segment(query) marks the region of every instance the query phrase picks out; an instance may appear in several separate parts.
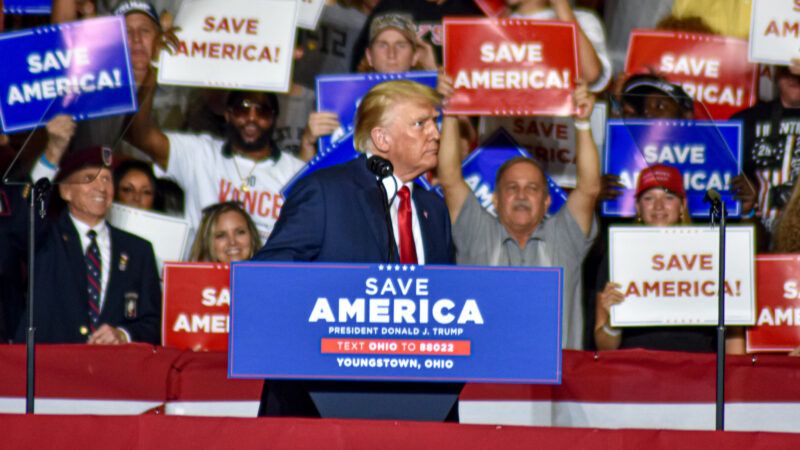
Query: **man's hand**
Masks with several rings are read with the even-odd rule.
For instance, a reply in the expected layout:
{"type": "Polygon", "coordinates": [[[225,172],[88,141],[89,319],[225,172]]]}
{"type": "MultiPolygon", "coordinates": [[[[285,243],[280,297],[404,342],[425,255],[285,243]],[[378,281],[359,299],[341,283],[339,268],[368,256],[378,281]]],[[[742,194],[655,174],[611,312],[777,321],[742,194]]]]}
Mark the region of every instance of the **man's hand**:
{"type": "Polygon", "coordinates": [[[45,156],[49,162],[57,166],[67,149],[76,129],[76,124],[70,115],[62,114],[54,117],[47,123],[46,128],[48,136],[48,140],[45,152],[45,156]]]}
{"type": "Polygon", "coordinates": [[[740,174],[732,179],[734,197],[742,203],[742,214],[745,215],[749,214],[751,210],[755,207],[757,199],[757,194],[755,186],[751,180],[743,174],[740,174]]]}
{"type": "Polygon", "coordinates": [[[575,91],[573,93],[573,101],[575,109],[574,118],[577,120],[587,120],[590,118],[595,102],[595,96],[589,91],[587,83],[582,80],[578,80],[575,91]]]}
{"type": "Polygon", "coordinates": [[[432,46],[427,42],[425,40],[418,37],[417,40],[417,57],[418,55],[417,64],[424,70],[437,70],[438,66],[435,52],[432,46]]]}
{"type": "Polygon", "coordinates": [[[790,60],[789,70],[793,75],[800,75],[800,58],[794,58],[790,60]]]}
{"type": "Polygon", "coordinates": [[[337,129],[341,126],[337,113],[327,112],[312,112],[309,116],[307,125],[304,131],[302,138],[305,143],[305,141],[314,144],[318,138],[332,134],[337,129]]]}
{"type": "Polygon", "coordinates": [[[125,333],[118,329],[107,324],[103,324],[94,332],[90,335],[87,343],[93,345],[116,345],[129,343],[125,334],[125,333]]]}
{"type": "Polygon", "coordinates": [[[611,174],[604,174],[601,179],[601,190],[598,199],[602,201],[613,200],[620,196],[622,194],[622,190],[625,186],[621,182],[619,176],[611,174]]]}
{"type": "Polygon", "coordinates": [[[454,93],[453,82],[452,78],[447,75],[443,69],[438,72],[436,90],[443,98],[443,106],[446,107],[447,103],[454,93]]]}

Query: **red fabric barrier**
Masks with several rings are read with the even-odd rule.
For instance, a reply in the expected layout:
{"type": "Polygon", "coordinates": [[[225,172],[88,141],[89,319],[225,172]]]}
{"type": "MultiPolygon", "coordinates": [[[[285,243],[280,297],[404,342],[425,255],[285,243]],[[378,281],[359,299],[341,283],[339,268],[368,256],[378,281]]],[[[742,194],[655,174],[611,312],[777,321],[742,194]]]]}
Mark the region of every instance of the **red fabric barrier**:
{"type": "Polygon", "coordinates": [[[790,448],[800,445],[800,435],[782,433],[628,430],[604,430],[470,425],[412,422],[303,419],[239,419],[154,416],[48,416],[0,415],[0,426],[3,430],[3,446],[9,448],[52,448],[55,441],[60,449],[111,448],[150,448],[195,449],[199,448],[276,449],[405,449],[409,448],[438,450],[450,448],[476,449],[499,448],[507,449],[556,448],[647,450],[704,449],[748,450],[790,448]]]}

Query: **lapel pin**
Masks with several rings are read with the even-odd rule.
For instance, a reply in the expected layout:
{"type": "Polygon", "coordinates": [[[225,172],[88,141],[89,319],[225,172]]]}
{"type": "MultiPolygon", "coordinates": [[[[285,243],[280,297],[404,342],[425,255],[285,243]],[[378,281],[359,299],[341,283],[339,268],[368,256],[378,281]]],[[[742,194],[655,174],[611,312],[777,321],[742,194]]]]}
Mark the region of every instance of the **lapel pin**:
{"type": "Polygon", "coordinates": [[[124,252],[120,254],[119,266],[119,270],[121,271],[125,271],[127,267],[129,259],[128,254],[124,252]]]}

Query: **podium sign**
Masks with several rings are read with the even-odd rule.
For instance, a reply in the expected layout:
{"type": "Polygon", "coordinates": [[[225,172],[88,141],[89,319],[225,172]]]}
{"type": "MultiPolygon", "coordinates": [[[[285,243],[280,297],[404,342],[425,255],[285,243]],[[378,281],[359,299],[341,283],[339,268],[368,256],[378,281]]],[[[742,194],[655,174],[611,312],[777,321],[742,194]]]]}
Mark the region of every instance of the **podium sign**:
{"type": "Polygon", "coordinates": [[[562,268],[420,266],[359,264],[286,263],[236,263],[231,268],[231,331],[229,345],[229,378],[245,378],[470,382],[559,384],[561,377],[561,307],[563,272],[562,268]]]}

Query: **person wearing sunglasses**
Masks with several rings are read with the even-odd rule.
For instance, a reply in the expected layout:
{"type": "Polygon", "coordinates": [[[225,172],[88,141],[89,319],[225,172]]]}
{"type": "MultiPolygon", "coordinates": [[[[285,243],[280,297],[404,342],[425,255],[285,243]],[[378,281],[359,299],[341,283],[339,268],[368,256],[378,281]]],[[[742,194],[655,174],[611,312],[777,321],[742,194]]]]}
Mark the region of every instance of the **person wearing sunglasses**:
{"type": "Polygon", "coordinates": [[[277,98],[273,93],[249,91],[231,91],[228,96],[224,113],[225,125],[224,139],[208,134],[164,132],[151,120],[152,98],[156,78],[151,72],[144,87],[140,88],[140,110],[133,118],[125,139],[151,157],[158,169],[164,170],[166,176],[175,180],[186,193],[185,206],[186,216],[193,228],[197,229],[204,208],[209,205],[226,201],[240,201],[255,222],[262,240],[268,237],[279,215],[284,199],[280,190],[305,163],[280,149],[272,136],[279,109],[277,98]]]}

